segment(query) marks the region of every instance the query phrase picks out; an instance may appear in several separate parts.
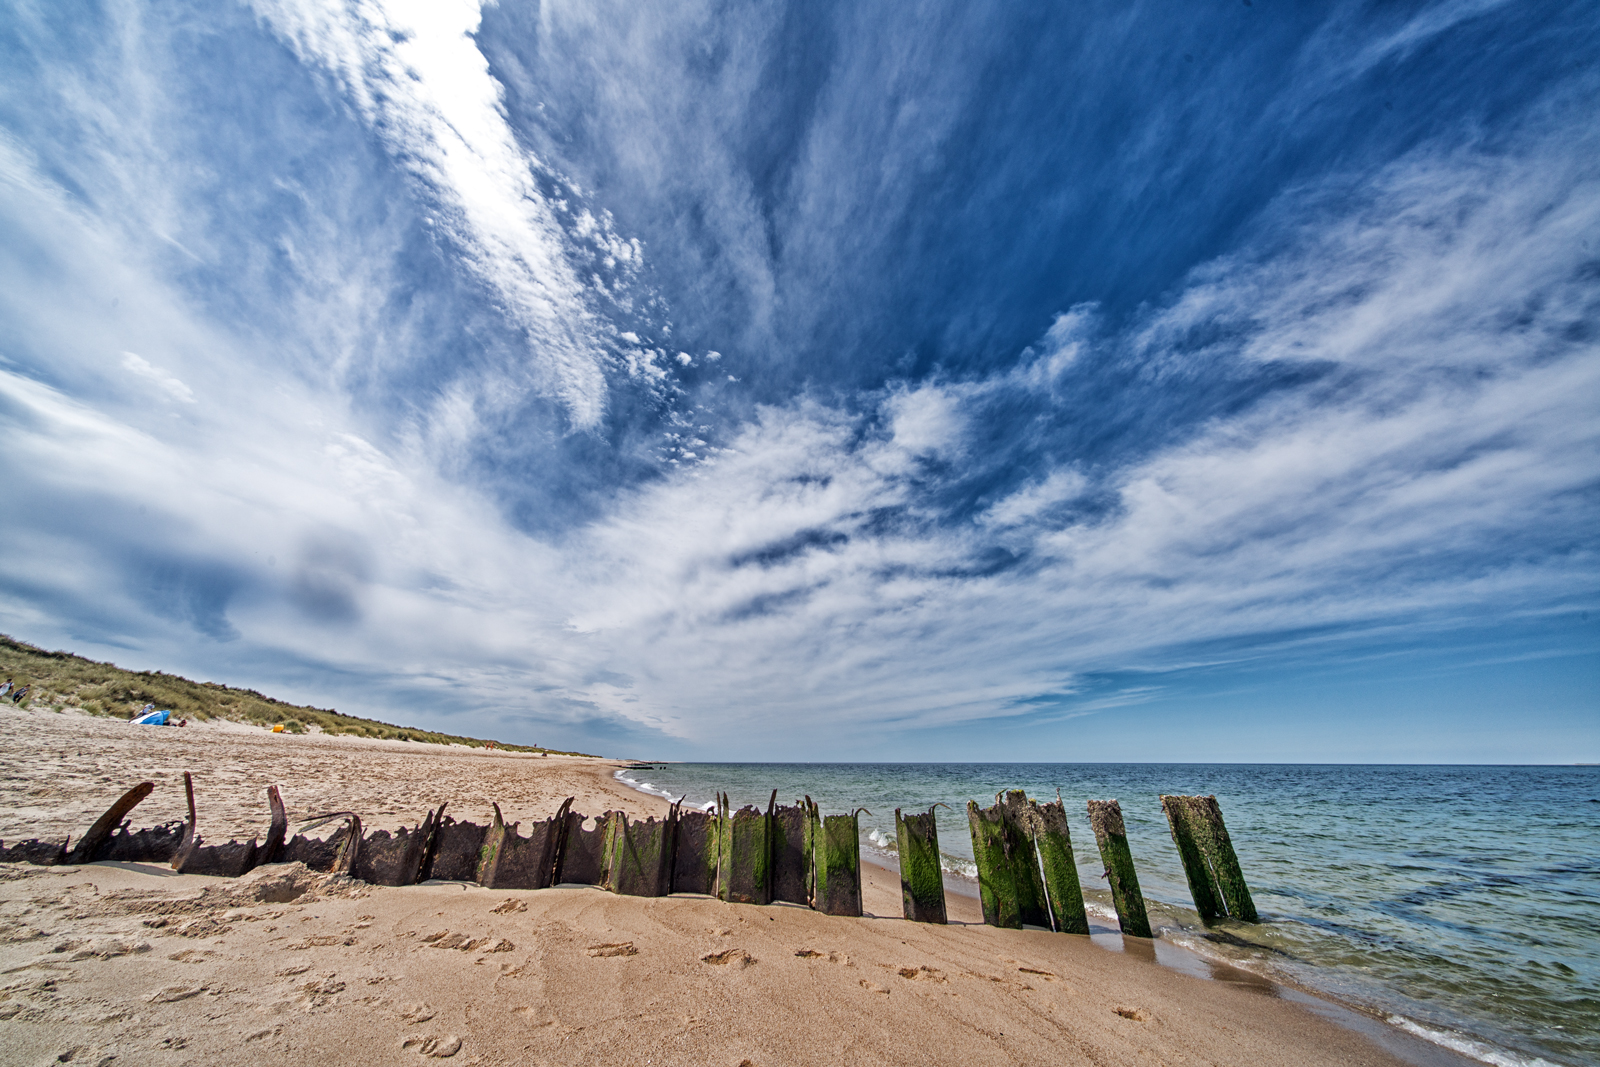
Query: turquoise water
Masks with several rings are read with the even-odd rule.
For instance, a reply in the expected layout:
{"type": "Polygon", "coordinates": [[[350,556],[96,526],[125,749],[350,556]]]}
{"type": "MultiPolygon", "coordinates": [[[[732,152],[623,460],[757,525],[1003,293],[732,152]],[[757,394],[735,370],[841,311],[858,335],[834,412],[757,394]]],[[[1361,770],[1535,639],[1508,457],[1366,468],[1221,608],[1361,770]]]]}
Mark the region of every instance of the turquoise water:
{"type": "Polygon", "coordinates": [[[1001,789],[1022,788],[1035,798],[1064,798],[1093,923],[1116,928],[1085,810],[1086,799],[1120,799],[1140,880],[1161,938],[1337,998],[1403,1029],[1491,1064],[1600,1064],[1600,768],[1241,765],[975,764],[654,764],[650,770],[623,772],[633,785],[701,805],[725,789],[734,803],[764,806],[775,787],[781,803],[809,794],[828,813],[862,807],[863,846],[893,866],[894,808],[922,810],[941,800],[955,810],[938,809],[939,838],[953,882],[973,871],[964,802],[989,803],[1001,789]],[[1157,797],[1162,793],[1216,793],[1261,917],[1259,926],[1224,921],[1207,928],[1197,920],[1157,797]]]}

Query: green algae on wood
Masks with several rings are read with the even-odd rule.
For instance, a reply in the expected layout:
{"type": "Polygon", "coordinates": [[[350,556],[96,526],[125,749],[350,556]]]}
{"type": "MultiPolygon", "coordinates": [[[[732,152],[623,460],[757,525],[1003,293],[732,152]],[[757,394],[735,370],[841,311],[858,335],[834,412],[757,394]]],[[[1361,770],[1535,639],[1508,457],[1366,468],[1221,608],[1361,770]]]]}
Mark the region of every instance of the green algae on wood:
{"type": "Polygon", "coordinates": [[[930,808],[927,813],[903,815],[899,808],[895,811],[904,918],[913,921],[942,924],[948,923],[934,808],[930,808]]]}
{"type": "Polygon", "coordinates": [[[810,857],[805,847],[807,812],[803,805],[777,807],[771,816],[772,900],[800,904],[810,904],[810,857]]]}
{"type": "Polygon", "coordinates": [[[1153,936],[1129,847],[1119,802],[1115,800],[1103,801],[1089,800],[1087,804],[1090,820],[1106,870],[1121,931],[1126,935],[1149,938],[1153,936]]]}
{"type": "Polygon", "coordinates": [[[716,895],[720,847],[717,832],[717,816],[707,811],[691,809],[680,812],[676,830],[672,870],[671,893],[684,892],[716,895]]]}
{"type": "Polygon", "coordinates": [[[1023,790],[1011,790],[997,797],[997,806],[1003,811],[1002,828],[1006,856],[1011,868],[1016,892],[1018,914],[1021,924],[1054,928],[1034,840],[1042,829],[1042,818],[1035,802],[1027,798],[1023,790]]]}
{"type": "Polygon", "coordinates": [[[1259,919],[1214,795],[1198,796],[1177,796],[1161,795],[1160,800],[1181,859],[1196,907],[1202,919],[1207,922],[1222,916],[1255,924],[1259,919]]]}
{"type": "Polygon", "coordinates": [[[1088,935],[1089,930],[1083,895],[1073,852],[1063,803],[1059,799],[1036,806],[1041,821],[1035,840],[1039,861],[1056,931],[1088,935]]]}
{"type": "Polygon", "coordinates": [[[612,845],[609,888],[619,894],[653,897],[666,895],[668,891],[670,864],[670,831],[674,823],[675,807],[666,821],[657,821],[654,817],[641,821],[630,822],[624,814],[618,814],[612,845]]]}
{"type": "Polygon", "coordinates": [[[862,912],[858,813],[823,817],[815,837],[814,869],[815,873],[814,909],[830,915],[861,916],[862,912]]]}
{"type": "Polygon", "coordinates": [[[999,804],[983,810],[975,801],[968,800],[967,810],[984,920],[989,926],[1020,929],[1022,925],[1018,905],[1014,874],[1005,843],[1005,815],[999,804]]]}
{"type": "Polygon", "coordinates": [[[718,896],[725,901],[755,904],[767,904],[771,901],[769,816],[753,806],[747,806],[722,817],[722,862],[718,896]]]}

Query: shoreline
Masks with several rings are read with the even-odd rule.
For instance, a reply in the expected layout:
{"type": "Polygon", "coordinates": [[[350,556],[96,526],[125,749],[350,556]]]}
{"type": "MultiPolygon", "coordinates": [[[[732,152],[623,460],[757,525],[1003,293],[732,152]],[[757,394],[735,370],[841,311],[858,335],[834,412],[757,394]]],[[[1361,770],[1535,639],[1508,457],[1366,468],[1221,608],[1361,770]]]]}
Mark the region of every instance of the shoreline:
{"type": "MultiPolygon", "coordinates": [[[[1461,1067],[1505,1063],[1506,1052],[1464,1037],[1438,1031],[1380,1007],[1354,1002],[1297,981],[1291,976],[1263,969],[1161,936],[1159,929],[1154,939],[1125,939],[1117,927],[1115,917],[1090,904],[1090,942],[1104,951],[1133,955],[1194,978],[1253,987],[1276,998],[1294,1002],[1348,1030],[1359,1033],[1407,1063],[1420,1067],[1461,1067]],[[1456,1045],[1467,1042],[1479,1047],[1480,1056],[1456,1045]]],[[[947,909],[953,924],[959,911],[963,925],[983,925],[977,880],[947,868],[943,870],[947,909]]],[[[899,892],[899,869],[882,853],[865,848],[860,851],[864,888],[871,868],[899,892]]],[[[613,778],[631,792],[660,800],[663,793],[623,778],[630,765],[615,770],[613,778]]],[[[1512,1053],[1518,1062],[1532,1067],[1549,1062],[1512,1053]]]]}
{"type": "MultiPolygon", "coordinates": [[[[240,879],[202,878],[147,864],[100,863],[77,867],[0,866],[0,1016],[13,1054],[180,1064],[221,1060],[251,1064],[337,1049],[342,1063],[392,1063],[439,1055],[459,1063],[575,1063],[627,1058],[642,1063],[798,1063],[1225,1062],[1235,1064],[1406,1064],[1433,1067],[1471,1062],[1412,1037],[1362,1031],[1327,1005],[1241,971],[1231,975],[1171,944],[984,927],[976,898],[950,894],[951,926],[930,926],[901,919],[898,872],[869,859],[862,865],[864,918],[835,918],[790,905],[740,906],[701,896],[623,897],[585,886],[506,892],[452,882],[389,889],[314,875],[292,864],[259,868],[240,879]]],[[[489,752],[415,743],[246,731],[132,727],[115,721],[17,711],[0,717],[13,739],[0,795],[5,839],[51,834],[28,811],[76,836],[128,784],[152,779],[157,790],[134,814],[138,827],[181,814],[182,770],[194,770],[201,832],[216,843],[228,832],[259,834],[266,825],[265,784],[281,784],[294,821],[319,810],[358,810],[371,827],[409,825],[442,800],[461,818],[485,818],[496,800],[509,820],[547,817],[566,795],[591,818],[607,809],[660,816],[669,804],[614,777],[629,761],[489,752]]]]}

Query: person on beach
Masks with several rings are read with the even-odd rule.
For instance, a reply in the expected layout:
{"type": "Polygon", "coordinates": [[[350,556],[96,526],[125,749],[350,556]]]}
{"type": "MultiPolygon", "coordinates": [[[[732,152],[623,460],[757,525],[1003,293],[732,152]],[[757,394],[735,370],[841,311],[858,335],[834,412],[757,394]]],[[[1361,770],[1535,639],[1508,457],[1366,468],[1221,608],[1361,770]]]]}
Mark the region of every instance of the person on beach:
{"type": "Polygon", "coordinates": [[[25,698],[31,687],[29,686],[24,686],[11,694],[11,699],[14,704],[19,704],[25,698]]]}
{"type": "Polygon", "coordinates": [[[0,684],[0,696],[5,696],[10,690],[13,684],[12,679],[8,677],[6,681],[2,684],[0,684]]]}

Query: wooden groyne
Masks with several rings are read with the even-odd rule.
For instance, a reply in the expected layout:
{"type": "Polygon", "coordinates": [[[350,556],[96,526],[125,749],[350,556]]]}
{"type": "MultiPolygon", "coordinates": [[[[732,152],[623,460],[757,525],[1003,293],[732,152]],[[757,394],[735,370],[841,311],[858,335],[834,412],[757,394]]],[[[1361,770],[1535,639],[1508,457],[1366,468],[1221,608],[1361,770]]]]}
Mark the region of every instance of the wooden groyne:
{"type": "MultiPolygon", "coordinates": [[[[313,815],[293,836],[278,786],[266,789],[270,815],[265,839],[208,844],[202,834],[192,775],[184,772],[187,820],[134,830],[128,816],[155,789],[152,782],[139,783],[119,797],[77,842],[32,839],[0,846],[0,861],[56,865],[108,860],[167,863],[181,873],[234,877],[261,865],[292,862],[377,885],[404,886],[430,880],[470,881],[494,889],[540,889],[558,885],[592,885],[620,894],[649,897],[695,892],[738,904],[802,904],[831,915],[862,916],[860,813],[824,815],[810,797],[780,806],[774,789],[765,811],[750,805],[733,811],[727,795],[719,793],[712,812],[671,804],[665,818],[636,819],[614,810],[593,819],[573,810],[568,797],[551,817],[528,824],[507,823],[496,803],[488,826],[452,818],[443,803],[407,828],[367,831],[354,811],[313,815]]],[[[1040,927],[1064,933],[1088,934],[1089,926],[1064,804],[1060,798],[1042,804],[1015,789],[998,795],[987,809],[969,800],[967,812],[985,924],[1008,928],[1040,927]]],[[[1160,800],[1201,919],[1259,920],[1215,797],[1163,795],[1160,800]]],[[[895,812],[904,917],[917,922],[947,922],[943,869],[934,808],[922,813],[895,812]]],[[[1123,934],[1153,936],[1118,801],[1089,800],[1088,813],[1123,934]]]]}

